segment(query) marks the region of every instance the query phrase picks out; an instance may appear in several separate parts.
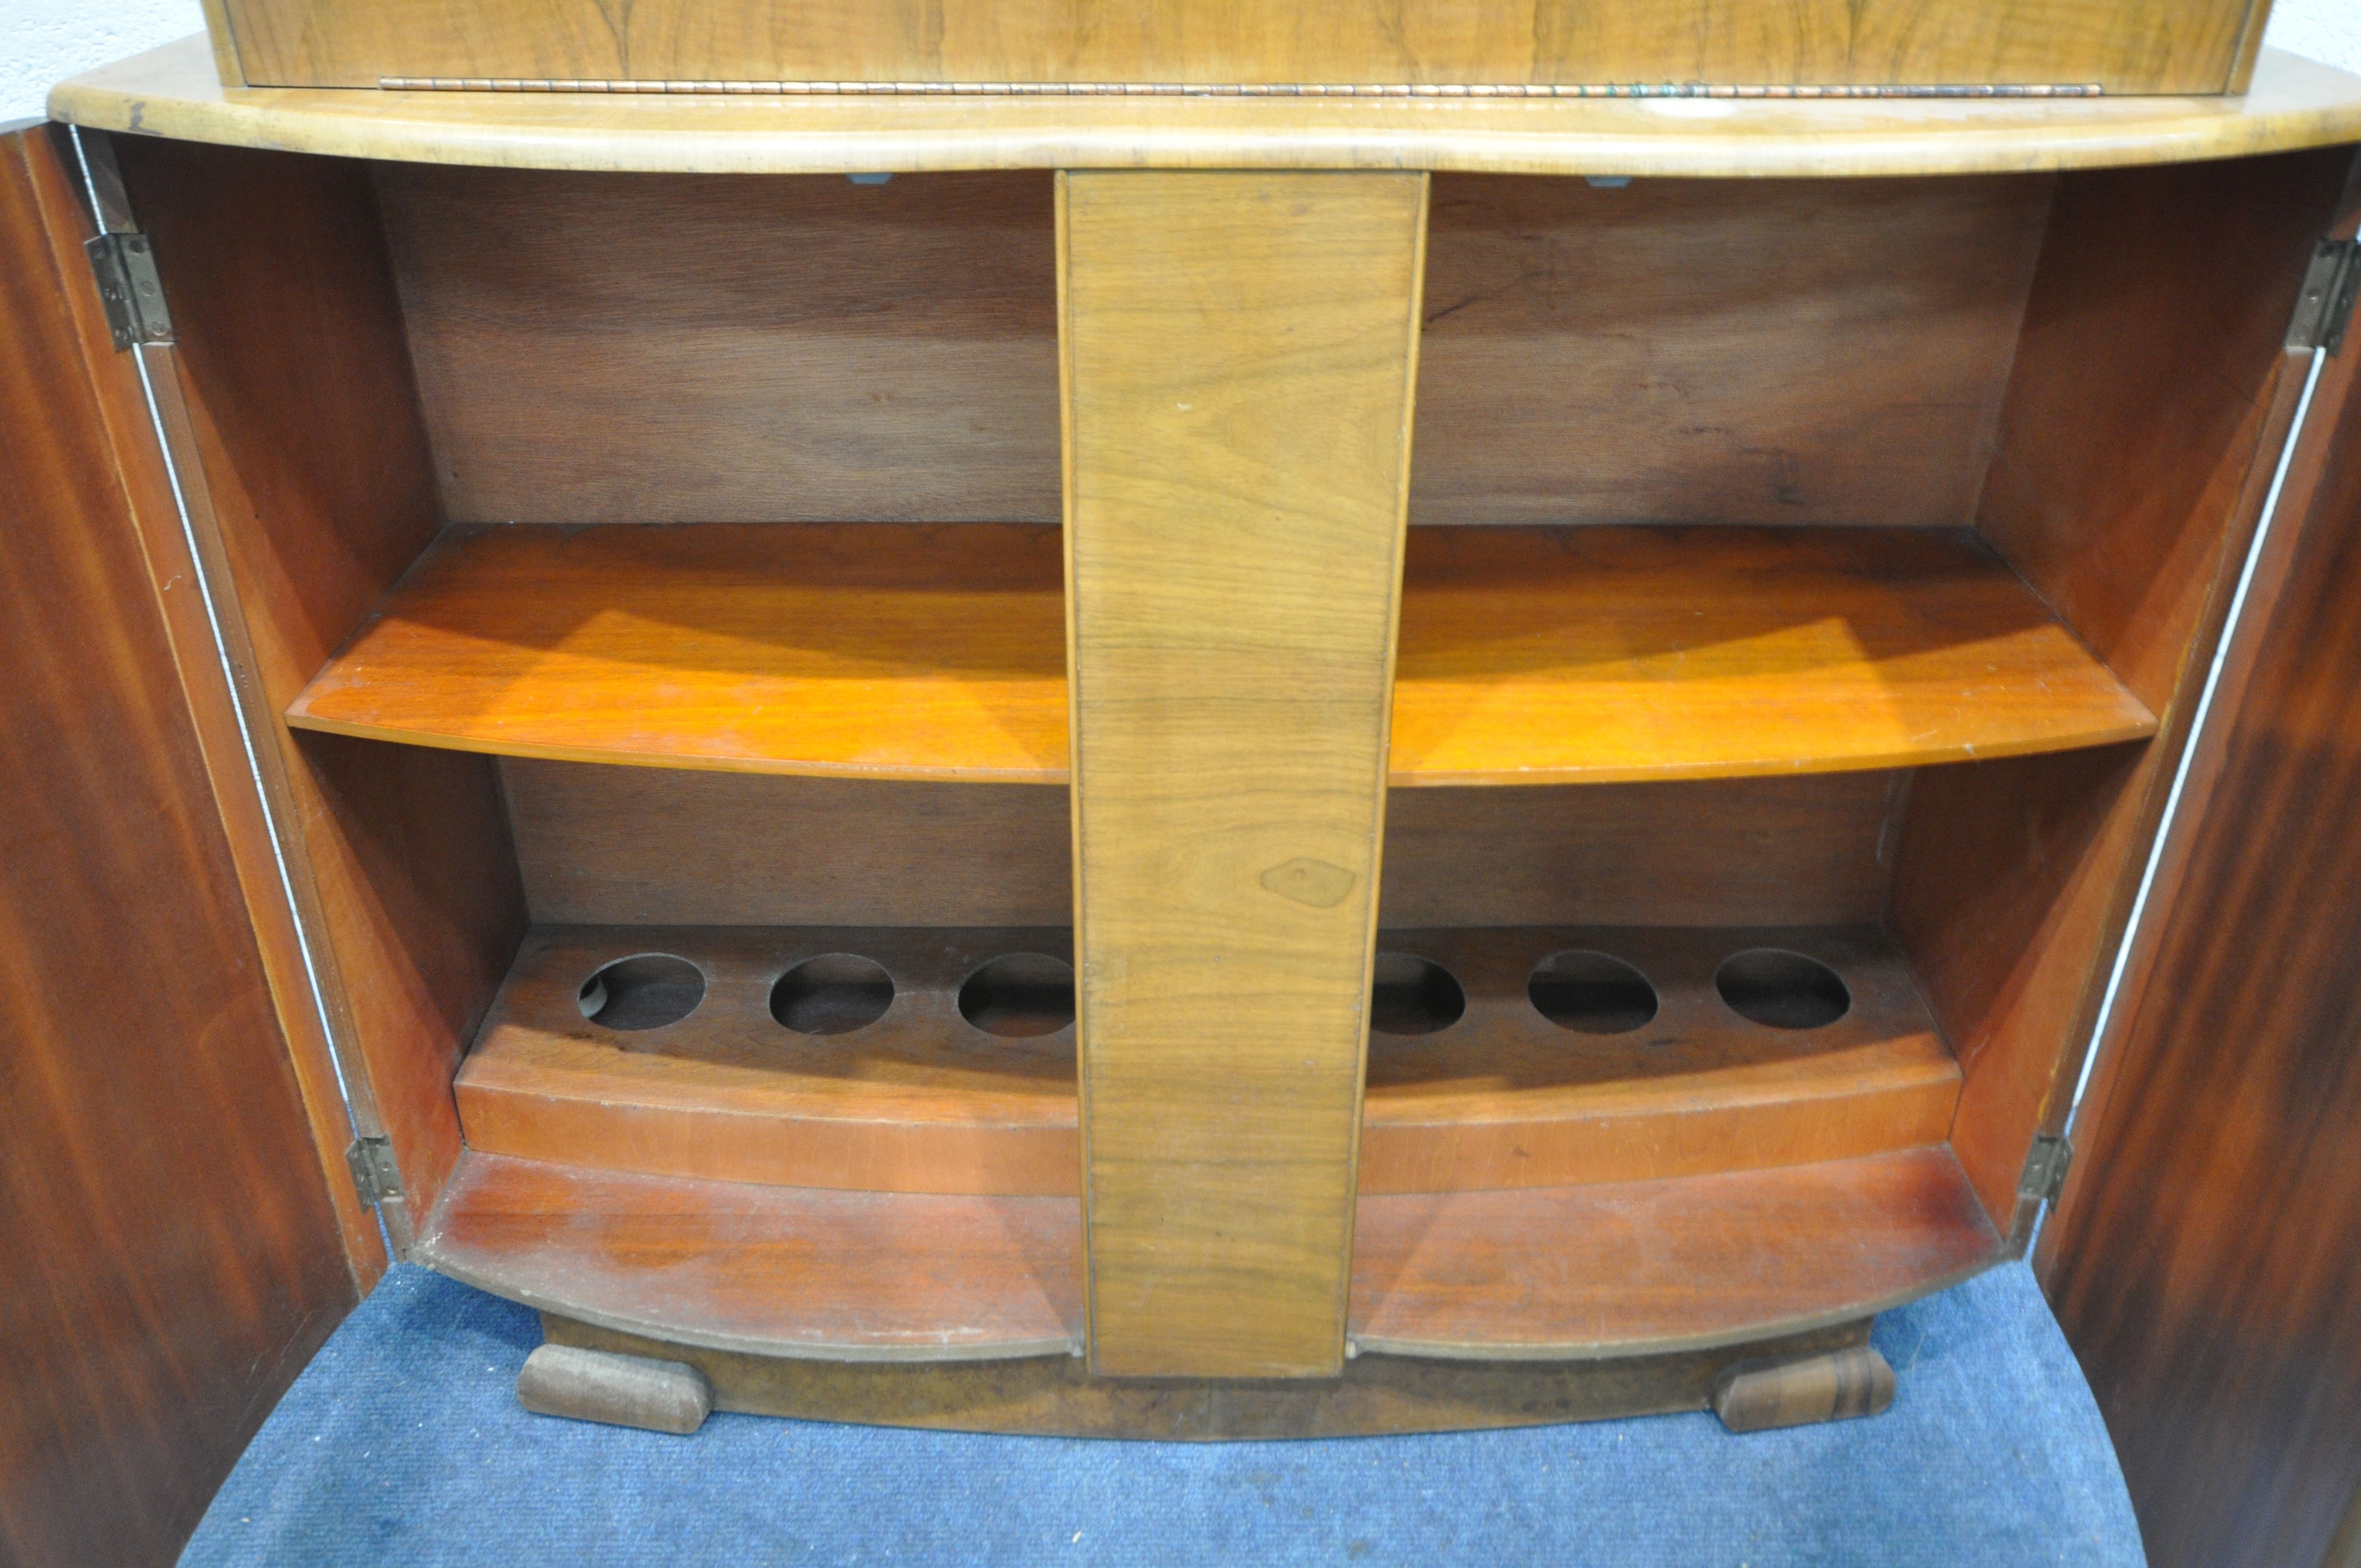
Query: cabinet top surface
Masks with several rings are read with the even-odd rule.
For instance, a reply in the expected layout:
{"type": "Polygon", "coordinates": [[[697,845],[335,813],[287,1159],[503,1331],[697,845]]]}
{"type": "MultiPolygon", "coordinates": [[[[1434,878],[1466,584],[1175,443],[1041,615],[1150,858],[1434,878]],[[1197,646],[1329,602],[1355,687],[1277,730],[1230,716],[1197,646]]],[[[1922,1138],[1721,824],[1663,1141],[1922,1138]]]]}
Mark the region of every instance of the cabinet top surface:
{"type": "Polygon", "coordinates": [[[1715,98],[1510,99],[817,94],[224,89],[202,34],[69,80],[50,93],[52,117],[96,129],[320,154],[410,161],[577,170],[772,173],[1039,168],[1373,168],[1603,176],[1793,177],[2022,171],[2222,159],[2361,141],[2361,78],[2280,51],[2264,49],[2248,94],[2224,97],[1764,100],[1715,98]]]}

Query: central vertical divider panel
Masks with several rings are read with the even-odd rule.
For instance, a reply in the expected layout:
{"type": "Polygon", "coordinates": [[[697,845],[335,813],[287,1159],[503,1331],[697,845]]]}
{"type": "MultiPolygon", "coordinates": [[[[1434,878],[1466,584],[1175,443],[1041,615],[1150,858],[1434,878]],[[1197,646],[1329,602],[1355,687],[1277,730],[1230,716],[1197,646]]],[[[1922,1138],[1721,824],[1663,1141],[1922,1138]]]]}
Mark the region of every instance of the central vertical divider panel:
{"type": "Polygon", "coordinates": [[[1423,258],[1427,182],[1424,174],[1095,171],[1060,174],[1058,203],[1082,1132],[1092,1368],[1114,1376],[1323,1376],[1342,1367],[1423,258]]]}

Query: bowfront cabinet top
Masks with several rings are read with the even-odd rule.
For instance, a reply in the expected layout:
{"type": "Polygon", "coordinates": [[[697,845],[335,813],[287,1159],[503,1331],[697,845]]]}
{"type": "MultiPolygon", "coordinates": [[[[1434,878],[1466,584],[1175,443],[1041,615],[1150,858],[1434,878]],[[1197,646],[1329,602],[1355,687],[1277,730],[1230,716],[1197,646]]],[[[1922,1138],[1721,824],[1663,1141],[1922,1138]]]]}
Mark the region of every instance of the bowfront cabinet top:
{"type": "Polygon", "coordinates": [[[205,39],[195,37],[72,79],[51,93],[53,116],[93,128],[348,157],[550,169],[770,173],[1042,168],[1388,169],[1596,176],[1813,177],[2047,170],[2228,158],[2361,140],[2361,80],[2302,58],[2264,49],[2246,93],[2223,97],[2212,84],[2167,96],[1749,98],[1684,95],[1582,97],[892,92],[850,83],[664,82],[541,82],[533,89],[360,91],[275,86],[225,87],[205,39]]]}

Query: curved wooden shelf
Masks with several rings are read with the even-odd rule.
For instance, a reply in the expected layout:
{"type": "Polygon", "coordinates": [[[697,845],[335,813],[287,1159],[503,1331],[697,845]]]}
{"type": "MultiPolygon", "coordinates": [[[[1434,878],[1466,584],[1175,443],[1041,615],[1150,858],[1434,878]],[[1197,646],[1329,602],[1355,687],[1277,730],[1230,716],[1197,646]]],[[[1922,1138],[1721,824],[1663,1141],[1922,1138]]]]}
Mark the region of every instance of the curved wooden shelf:
{"type": "Polygon", "coordinates": [[[1319,100],[1202,97],[813,97],[221,88],[208,43],[200,36],[69,80],[49,95],[52,116],[93,128],[351,158],[560,169],[771,173],[969,169],[1127,167],[1400,169],[1569,175],[1770,177],[2019,171],[2221,159],[2361,140],[2361,78],[2265,49],[2248,93],[2235,97],[2136,96],[1999,100],[1319,100]]]}
{"type": "Polygon", "coordinates": [[[1999,1260],[2005,1249],[1949,1146],[1938,1146],[1821,1164],[1656,1182],[1363,1198],[1357,1208],[1349,1332],[1360,1351],[1475,1359],[1600,1356],[1725,1344],[1862,1318],[1955,1282],[1999,1260]]]}
{"type": "Polygon", "coordinates": [[[736,771],[930,780],[1063,783],[1068,770],[1061,541],[1055,527],[1015,525],[796,524],[456,528],[443,534],[287,712],[292,725],[357,736],[508,755],[736,771]]]}
{"type": "MultiPolygon", "coordinates": [[[[416,1245],[419,1261],[491,1292],[600,1328],[716,1350],[837,1361],[962,1361],[1071,1354],[1082,1335],[1081,1217],[1075,1200],[838,1192],[637,1176],[516,1159],[468,1151],[416,1245]]],[[[2004,1249],[1946,1146],[1817,1165],[1659,1182],[1363,1199],[1358,1207],[1348,1332],[1360,1351],[1429,1357],[1555,1360],[1728,1345],[1858,1320],[1955,1281],[1997,1260],[2004,1249]]]]}
{"type": "Polygon", "coordinates": [[[1082,1337],[1081,1212],[1074,1200],[954,1197],[818,1190],[634,1176],[466,1152],[415,1247],[417,1260],[478,1288],[597,1326],[719,1350],[856,1361],[972,1360],[1072,1354],[1082,1337]]]}
{"type": "MultiPolygon", "coordinates": [[[[1081,1170],[1072,1027],[1025,1037],[995,1037],[968,1025],[957,1007],[961,981],[1000,953],[1071,951],[1065,930],[550,927],[531,934],[455,1085],[467,1143],[487,1154],[662,1177],[840,1190],[1011,1197],[1078,1195],[1081,1170]],[[896,982],[894,1005],[873,1024],[839,1035],[799,1036],[773,1020],[772,982],[807,957],[854,953],[882,965],[896,982]],[[575,999],[585,979],[613,959],[651,950],[686,957],[708,976],[697,1011],[667,1026],[623,1034],[584,1020],[575,999]]],[[[1961,1080],[1899,954],[1870,928],[1686,930],[1539,927],[1381,933],[1380,946],[1440,962],[1465,986],[1466,1014],[1426,1035],[1376,1034],[1371,1043],[1358,1183],[1364,1194],[1631,1182],[1853,1157],[1939,1142],[1948,1135],[1961,1080]],[[1528,1001],[1525,982],[1541,957],[1570,948],[1603,949],[1636,964],[1654,984],[1662,1005],[1646,1025],[1618,1035],[1582,1035],[1549,1022],[1528,1001]],[[1850,1012],[1818,1029],[1773,1029],[1739,1019],[1713,992],[1714,970],[1731,953],[1764,946],[1805,953],[1829,964],[1850,990],[1850,1012]]]]}
{"type": "MultiPolygon", "coordinates": [[[[550,759],[756,772],[980,782],[1063,783],[1067,776],[1067,702],[1059,531],[1039,525],[765,524],[453,529],[436,543],[288,710],[292,725],[372,739],[550,759]]],[[[1413,532],[1406,566],[1390,771],[1394,786],[1633,781],[1901,767],[2091,746],[2153,734],[2154,718],[1971,533],[1922,529],[1423,528],[1413,532]]]]}

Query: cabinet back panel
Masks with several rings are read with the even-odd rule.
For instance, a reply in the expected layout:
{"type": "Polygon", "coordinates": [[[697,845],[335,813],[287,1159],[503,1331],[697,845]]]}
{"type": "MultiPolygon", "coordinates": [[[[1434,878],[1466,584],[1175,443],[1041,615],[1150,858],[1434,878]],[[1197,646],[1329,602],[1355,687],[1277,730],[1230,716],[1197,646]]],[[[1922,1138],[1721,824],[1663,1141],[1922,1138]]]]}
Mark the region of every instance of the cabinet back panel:
{"type": "MultiPolygon", "coordinates": [[[[532,916],[538,924],[1000,926],[1069,924],[1071,918],[1068,791],[1055,786],[888,783],[581,764],[510,758],[500,763],[532,916]]],[[[1904,801],[1904,773],[1868,772],[1676,784],[1398,790],[1389,796],[1379,916],[1389,926],[1649,925],[1832,925],[1876,921],[1885,905],[1887,849],[1904,801]]]]}
{"type": "Polygon", "coordinates": [[[906,175],[876,187],[838,178],[602,175],[381,164],[377,176],[445,507],[452,521],[1058,521],[1060,488],[1051,177],[1047,172],[906,175]]]}
{"type": "MultiPolygon", "coordinates": [[[[1049,176],[1036,172],[905,175],[875,187],[830,177],[617,176],[381,164],[377,172],[442,499],[453,521],[1058,521],[1060,517],[1053,225],[1049,176]]],[[[1644,181],[1617,191],[1559,179],[1439,175],[1433,192],[1411,508],[1417,523],[1691,522],[1968,525],[1973,518],[2053,186],[2048,176],[1810,181],[1644,181]]]]}
{"type": "Polygon", "coordinates": [[[1413,521],[1494,523],[1680,521],[1968,526],[1973,517],[2053,189],[2048,176],[1804,181],[1642,181],[1616,191],[1573,180],[1437,175],[1433,184],[1411,501],[1413,521]]]}

